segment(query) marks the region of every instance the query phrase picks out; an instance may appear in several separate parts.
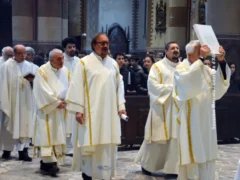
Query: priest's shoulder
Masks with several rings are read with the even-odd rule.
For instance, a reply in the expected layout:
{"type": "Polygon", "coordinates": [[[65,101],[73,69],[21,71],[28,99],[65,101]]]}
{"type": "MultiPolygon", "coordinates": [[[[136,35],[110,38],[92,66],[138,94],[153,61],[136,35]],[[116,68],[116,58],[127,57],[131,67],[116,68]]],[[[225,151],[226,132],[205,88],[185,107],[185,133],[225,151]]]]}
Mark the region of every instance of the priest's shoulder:
{"type": "Polygon", "coordinates": [[[180,64],[176,66],[176,70],[188,70],[189,66],[189,62],[188,59],[184,59],[180,64]]]}
{"type": "Polygon", "coordinates": [[[117,60],[112,59],[114,58],[109,57],[109,59],[113,64],[114,66],[119,68],[119,66],[116,61],[117,60]]]}
{"type": "Polygon", "coordinates": [[[38,68],[39,69],[37,70],[42,72],[46,70],[48,66],[48,63],[47,63],[45,64],[44,64],[38,68]]]}
{"type": "Polygon", "coordinates": [[[155,68],[158,67],[159,68],[163,66],[164,66],[163,60],[161,60],[155,63],[154,64],[155,68]]]}
{"type": "Polygon", "coordinates": [[[86,62],[87,62],[90,57],[91,59],[90,55],[87,55],[82,58],[78,58],[79,62],[79,63],[86,64],[86,62]]]}
{"type": "Polygon", "coordinates": [[[12,58],[11,58],[9,59],[4,63],[6,65],[11,64],[16,61],[12,58]]]}

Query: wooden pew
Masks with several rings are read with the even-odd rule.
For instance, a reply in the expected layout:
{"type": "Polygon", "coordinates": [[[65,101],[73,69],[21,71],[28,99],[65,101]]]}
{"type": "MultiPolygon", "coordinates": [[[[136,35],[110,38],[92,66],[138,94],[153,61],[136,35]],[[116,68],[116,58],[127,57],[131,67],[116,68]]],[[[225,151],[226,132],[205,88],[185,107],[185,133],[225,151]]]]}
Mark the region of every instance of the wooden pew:
{"type": "MultiPolygon", "coordinates": [[[[130,119],[126,122],[122,120],[121,122],[122,130],[122,144],[130,145],[137,144],[141,144],[143,140],[144,136],[144,131],[146,120],[148,115],[149,107],[149,96],[133,95],[131,96],[126,96],[126,106],[128,115],[130,119]]],[[[224,97],[216,102],[216,106],[217,128],[218,140],[226,140],[230,138],[236,137],[240,139],[240,94],[226,94],[224,97]]]]}

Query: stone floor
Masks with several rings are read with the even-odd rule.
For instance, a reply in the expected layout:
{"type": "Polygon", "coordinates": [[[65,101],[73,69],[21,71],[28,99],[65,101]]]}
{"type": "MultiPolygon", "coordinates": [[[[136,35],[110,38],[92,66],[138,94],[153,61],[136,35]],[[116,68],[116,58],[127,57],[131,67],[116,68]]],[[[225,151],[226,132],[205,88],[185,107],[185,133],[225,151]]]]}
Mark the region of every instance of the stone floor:
{"type": "MultiPolygon", "coordinates": [[[[8,161],[4,161],[0,158],[0,180],[49,180],[54,178],[46,176],[41,175],[39,171],[39,159],[35,159],[30,163],[23,162],[17,160],[17,154],[12,153],[16,158],[12,160],[8,161]]],[[[151,177],[142,175],[140,170],[140,166],[132,163],[137,154],[137,150],[127,150],[118,152],[117,171],[117,176],[115,179],[143,180],[163,180],[165,179],[161,173],[157,173],[151,177]]],[[[233,180],[237,168],[237,164],[240,157],[240,144],[229,144],[227,145],[219,145],[220,157],[219,161],[217,161],[216,180],[233,180]]],[[[61,169],[58,177],[53,179],[66,180],[81,180],[81,172],[75,172],[71,171],[71,157],[67,157],[65,165],[60,167],[61,169]]],[[[32,154],[32,149],[29,153],[32,154]]]]}

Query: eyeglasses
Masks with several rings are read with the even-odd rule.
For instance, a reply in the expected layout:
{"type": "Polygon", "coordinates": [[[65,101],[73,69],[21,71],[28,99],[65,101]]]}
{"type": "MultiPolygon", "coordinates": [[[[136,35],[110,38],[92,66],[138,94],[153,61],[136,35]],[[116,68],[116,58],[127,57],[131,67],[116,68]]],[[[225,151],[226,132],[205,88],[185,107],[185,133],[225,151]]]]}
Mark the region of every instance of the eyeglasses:
{"type": "Polygon", "coordinates": [[[107,45],[108,47],[109,43],[110,42],[96,42],[96,43],[101,45],[102,46],[107,45]]]}

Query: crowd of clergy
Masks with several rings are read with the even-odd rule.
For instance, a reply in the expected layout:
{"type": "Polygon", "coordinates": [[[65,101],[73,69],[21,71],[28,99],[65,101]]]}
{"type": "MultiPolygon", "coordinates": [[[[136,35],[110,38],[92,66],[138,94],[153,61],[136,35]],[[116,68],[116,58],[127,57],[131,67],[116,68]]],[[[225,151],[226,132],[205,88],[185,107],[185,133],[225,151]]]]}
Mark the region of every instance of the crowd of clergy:
{"type": "Polygon", "coordinates": [[[181,180],[215,180],[215,163],[218,156],[214,101],[220,99],[226,92],[230,83],[231,71],[225,60],[225,50],[220,45],[216,60],[218,66],[216,70],[211,68],[202,61],[212,53],[207,45],[201,46],[198,40],[190,41],[186,46],[186,59],[179,61],[180,54],[179,45],[175,42],[166,43],[165,56],[162,60],[155,62],[151,56],[146,56],[144,63],[145,70],[141,69],[137,57],[128,58],[122,53],[116,53],[113,59],[109,54],[109,40],[106,34],[100,32],[91,40],[92,53],[81,58],[76,56],[76,43],[74,39],[69,37],[62,41],[62,50],[55,48],[49,52],[49,61],[39,67],[33,63],[34,49],[20,44],[13,47],[3,47],[0,63],[0,146],[3,152],[2,158],[6,160],[11,159],[11,153],[14,148],[19,152],[19,160],[26,161],[33,161],[27,152],[31,142],[34,146],[34,156],[41,158],[40,167],[42,173],[51,176],[57,176],[60,166],[64,164],[65,154],[73,154],[72,163],[72,170],[81,171],[84,180],[97,179],[110,179],[116,176],[117,147],[121,142],[121,118],[127,115],[124,96],[128,91],[133,80],[136,85],[135,90],[141,94],[149,95],[150,107],[145,127],[144,140],[134,162],[141,164],[143,174],[151,176],[153,172],[161,170],[167,176],[175,177],[181,180]],[[73,148],[66,153],[66,146],[69,142],[73,148]],[[130,78],[133,70],[135,79],[130,78]],[[131,66],[127,65],[130,60],[131,66]]]}

